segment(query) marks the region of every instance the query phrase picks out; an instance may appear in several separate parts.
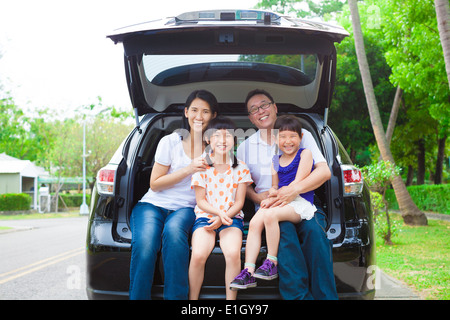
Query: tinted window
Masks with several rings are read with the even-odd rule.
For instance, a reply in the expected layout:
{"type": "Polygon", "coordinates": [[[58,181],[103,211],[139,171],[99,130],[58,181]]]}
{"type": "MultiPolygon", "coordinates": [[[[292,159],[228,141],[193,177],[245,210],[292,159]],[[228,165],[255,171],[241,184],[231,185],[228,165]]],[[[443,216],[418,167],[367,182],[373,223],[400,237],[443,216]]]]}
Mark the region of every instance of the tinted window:
{"type": "Polygon", "coordinates": [[[317,66],[317,57],[314,55],[182,55],[146,55],[143,59],[145,73],[148,80],[153,84],[160,86],[169,86],[195,82],[218,81],[223,80],[272,82],[273,83],[295,86],[304,86],[313,82],[316,76],[317,66]]]}

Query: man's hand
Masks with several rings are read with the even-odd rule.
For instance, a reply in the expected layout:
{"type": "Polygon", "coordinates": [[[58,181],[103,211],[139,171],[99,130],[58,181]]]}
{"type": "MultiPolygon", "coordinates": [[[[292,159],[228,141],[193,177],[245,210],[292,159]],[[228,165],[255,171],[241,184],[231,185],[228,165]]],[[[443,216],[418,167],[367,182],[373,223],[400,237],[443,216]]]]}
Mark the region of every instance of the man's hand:
{"type": "Polygon", "coordinates": [[[261,201],[260,206],[262,208],[268,208],[272,207],[275,202],[277,199],[276,197],[272,196],[273,197],[269,197],[261,201]]]}
{"type": "Polygon", "coordinates": [[[280,188],[277,193],[276,200],[272,203],[272,207],[278,206],[282,207],[287,204],[293,201],[298,195],[298,194],[294,187],[290,186],[285,186],[281,188],[280,188]]]}

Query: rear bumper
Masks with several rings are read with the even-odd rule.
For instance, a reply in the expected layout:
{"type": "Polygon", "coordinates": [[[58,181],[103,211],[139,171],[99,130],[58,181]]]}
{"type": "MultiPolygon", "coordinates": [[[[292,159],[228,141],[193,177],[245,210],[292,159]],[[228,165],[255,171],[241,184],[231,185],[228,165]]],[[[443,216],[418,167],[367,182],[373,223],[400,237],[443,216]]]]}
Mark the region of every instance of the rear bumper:
{"type": "MultiPolygon", "coordinates": [[[[128,299],[129,275],[129,270],[131,255],[131,244],[114,241],[111,235],[113,224],[107,222],[89,224],[86,256],[87,268],[87,294],[89,299],[128,299]]],[[[333,267],[339,299],[373,299],[376,293],[373,288],[374,278],[370,266],[375,264],[373,241],[357,241],[354,232],[351,237],[346,236],[350,241],[344,241],[341,245],[333,247],[333,267]]],[[[202,289],[200,299],[210,300],[225,299],[224,276],[224,259],[220,249],[216,248],[207,262],[204,281],[205,285],[202,289]],[[208,273],[208,269],[216,271],[208,273]]],[[[272,300],[281,299],[278,289],[277,280],[273,280],[255,288],[240,291],[237,299],[257,299],[272,300]]],[[[158,258],[159,272],[155,272],[154,285],[152,295],[154,299],[163,299],[163,275],[161,263],[158,258]]],[[[263,251],[260,255],[261,262],[265,255],[263,251]]],[[[242,250],[242,261],[244,261],[244,250],[242,250]]]]}
{"type": "MultiPolygon", "coordinates": [[[[113,291],[97,290],[90,288],[86,288],[87,294],[89,300],[128,300],[129,296],[128,291],[113,291]]],[[[270,288],[268,292],[259,292],[258,294],[252,293],[252,289],[250,289],[245,293],[240,293],[238,297],[239,300],[281,300],[281,296],[278,294],[273,294],[278,290],[270,288]]],[[[203,287],[201,297],[200,295],[200,300],[224,300],[225,298],[223,292],[225,292],[225,287],[203,287]]],[[[351,292],[338,294],[339,300],[373,300],[375,296],[375,290],[369,290],[364,292],[351,292]]],[[[158,300],[162,300],[163,298],[162,294],[163,288],[159,285],[154,295],[152,295],[153,299],[158,300]]]]}
{"type": "MultiPolygon", "coordinates": [[[[87,294],[89,299],[128,299],[129,271],[129,265],[131,253],[131,249],[125,250],[122,248],[102,246],[94,249],[88,250],[87,259],[87,294]]],[[[374,280],[367,266],[359,264],[363,261],[364,250],[360,247],[352,248],[333,248],[334,258],[333,267],[339,299],[373,299],[376,291],[370,287],[374,280]]],[[[276,280],[268,285],[245,290],[239,292],[238,299],[255,299],[274,300],[281,299],[276,280]]],[[[200,299],[210,300],[225,299],[225,289],[223,285],[203,286],[200,299]]],[[[153,299],[163,299],[163,286],[155,284],[153,290],[152,295],[153,299]]],[[[162,283],[162,279],[157,274],[155,277],[155,283],[162,283]]]]}

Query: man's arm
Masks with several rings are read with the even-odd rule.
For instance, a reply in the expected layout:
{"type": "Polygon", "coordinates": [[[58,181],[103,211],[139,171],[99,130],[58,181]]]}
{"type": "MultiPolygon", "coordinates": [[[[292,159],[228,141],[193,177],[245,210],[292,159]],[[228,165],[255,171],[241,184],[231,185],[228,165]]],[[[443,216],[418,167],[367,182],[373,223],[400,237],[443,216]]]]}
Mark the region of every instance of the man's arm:
{"type": "Polygon", "coordinates": [[[278,191],[277,200],[273,205],[274,206],[278,205],[283,206],[291,202],[300,194],[317,189],[319,187],[325,182],[331,178],[331,173],[326,162],[322,162],[315,164],[314,169],[309,176],[300,182],[295,184],[280,188],[278,191]]]}
{"type": "Polygon", "coordinates": [[[256,204],[260,205],[261,201],[267,198],[269,192],[267,191],[259,193],[258,192],[257,194],[252,185],[248,185],[247,187],[246,196],[248,198],[253,202],[256,204]]]}

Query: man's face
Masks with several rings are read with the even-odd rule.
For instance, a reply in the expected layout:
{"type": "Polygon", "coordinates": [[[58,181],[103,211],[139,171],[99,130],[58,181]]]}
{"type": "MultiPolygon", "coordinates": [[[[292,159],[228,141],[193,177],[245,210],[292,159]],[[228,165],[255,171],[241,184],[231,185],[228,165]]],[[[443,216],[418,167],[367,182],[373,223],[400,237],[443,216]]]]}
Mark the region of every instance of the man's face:
{"type": "Polygon", "coordinates": [[[273,129],[274,124],[277,118],[277,109],[276,104],[272,103],[268,97],[262,94],[259,94],[254,96],[248,101],[247,105],[247,109],[249,112],[249,118],[252,123],[259,129],[273,129]]]}

